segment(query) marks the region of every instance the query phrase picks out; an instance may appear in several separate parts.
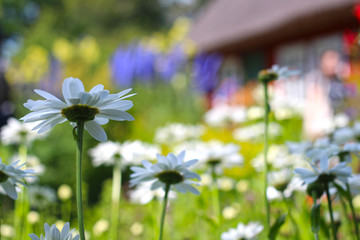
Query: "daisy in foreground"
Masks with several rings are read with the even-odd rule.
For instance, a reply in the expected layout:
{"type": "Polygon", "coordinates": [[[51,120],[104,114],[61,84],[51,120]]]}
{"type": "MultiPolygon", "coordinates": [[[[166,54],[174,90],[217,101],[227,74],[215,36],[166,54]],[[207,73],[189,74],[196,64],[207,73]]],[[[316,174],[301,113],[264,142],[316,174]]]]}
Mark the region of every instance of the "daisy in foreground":
{"type": "Polygon", "coordinates": [[[157,153],[157,158],[158,162],[154,164],[147,161],[142,161],[143,167],[132,167],[131,169],[134,173],[129,176],[131,177],[130,184],[132,187],[143,182],[154,181],[151,186],[152,190],[162,187],[165,191],[161,220],[160,229],[159,240],[163,239],[162,238],[163,228],[168,197],[169,190],[172,188],[182,193],[191,192],[195,194],[199,194],[199,191],[191,185],[198,185],[199,183],[189,179],[194,179],[201,180],[199,175],[195,172],[191,172],[188,168],[193,165],[199,160],[195,159],[185,162],[184,163],[185,151],[183,151],[177,156],[171,153],[166,156],[163,156],[157,153]]]}
{"type": "Polygon", "coordinates": [[[309,162],[314,171],[312,171],[302,168],[297,168],[293,171],[299,175],[305,184],[308,184],[307,193],[313,197],[315,205],[317,201],[323,194],[325,191],[327,198],[328,202],[328,206],[331,220],[333,239],[337,240],[336,227],[333,216],[332,204],[329,189],[329,185],[337,180],[338,180],[346,184],[348,183],[348,179],[352,176],[351,175],[352,170],[350,166],[347,166],[347,162],[341,162],[337,164],[331,168],[329,166],[330,159],[324,154],[320,159],[319,168],[313,164],[315,163],[309,162]]]}
{"type": "Polygon", "coordinates": [[[257,235],[262,231],[264,227],[259,223],[257,222],[251,222],[246,225],[242,223],[237,224],[237,228],[232,228],[228,230],[230,231],[221,234],[221,240],[253,240],[257,239],[257,235]]]}
{"type": "Polygon", "coordinates": [[[81,236],[77,235],[73,237],[72,232],[75,230],[70,231],[70,226],[69,222],[67,222],[62,229],[61,232],[60,232],[54,224],[50,227],[46,222],[44,225],[45,232],[45,236],[44,237],[41,233],[40,239],[37,235],[33,234],[35,233],[29,234],[29,237],[33,240],[79,240],[81,236]]]}
{"type": "Polygon", "coordinates": [[[329,183],[337,179],[345,183],[351,175],[352,170],[350,166],[347,166],[347,162],[341,162],[329,169],[329,158],[326,156],[322,156],[321,160],[320,158],[319,168],[315,166],[312,162],[309,162],[314,171],[309,170],[304,168],[297,168],[293,171],[298,174],[305,184],[310,184],[315,182],[324,183],[329,183]]]}
{"type": "Polygon", "coordinates": [[[80,239],[85,240],[82,200],[82,179],[81,166],[82,158],[83,136],[84,127],[95,139],[102,141],[107,141],[107,136],[104,130],[101,126],[105,124],[110,120],[122,121],[126,120],[130,121],[135,119],[127,112],[133,105],[132,101],[124,99],[134,95],[132,94],[125,96],[131,89],[125,90],[116,94],[110,94],[108,90],[104,90],[104,86],[100,84],[96,85],[89,92],[85,92],[83,83],[79,79],[70,77],[64,80],[62,90],[65,102],[61,100],[49,93],[38,89],[34,90],[37,94],[46,99],[44,100],[29,100],[23,105],[32,112],[28,114],[21,119],[25,122],[31,122],[40,121],[32,130],[36,130],[40,133],[47,131],[56,125],[65,122],[67,119],[74,127],[73,134],[77,144],[76,173],[76,192],[78,219],[79,225],[80,239]]]}
{"type": "Polygon", "coordinates": [[[130,109],[133,105],[132,101],[123,99],[133,96],[134,94],[124,96],[132,90],[127,89],[116,94],[110,94],[108,90],[104,90],[104,86],[100,84],[96,85],[89,92],[85,92],[83,83],[79,79],[70,77],[64,80],[62,90],[65,101],[65,103],[50,93],[37,89],[33,90],[46,100],[29,100],[23,105],[32,112],[20,119],[26,122],[30,122],[41,121],[35,126],[33,130],[37,130],[39,134],[46,131],[57,125],[66,121],[77,123],[77,127],[81,121],[84,125],[85,129],[96,139],[100,141],[107,141],[107,135],[100,125],[104,125],[110,120],[125,121],[123,120],[131,121],[135,119],[129,113],[125,112],[130,109]]]}
{"type": "Polygon", "coordinates": [[[24,165],[24,164],[16,166],[19,162],[20,161],[15,162],[10,165],[3,164],[1,158],[0,159],[0,186],[4,191],[6,195],[7,195],[15,201],[18,197],[18,193],[17,195],[16,187],[20,184],[24,186],[26,186],[23,181],[24,181],[24,178],[29,177],[35,177],[32,175],[36,172],[32,169],[27,169],[23,170],[21,169],[24,165]]]}

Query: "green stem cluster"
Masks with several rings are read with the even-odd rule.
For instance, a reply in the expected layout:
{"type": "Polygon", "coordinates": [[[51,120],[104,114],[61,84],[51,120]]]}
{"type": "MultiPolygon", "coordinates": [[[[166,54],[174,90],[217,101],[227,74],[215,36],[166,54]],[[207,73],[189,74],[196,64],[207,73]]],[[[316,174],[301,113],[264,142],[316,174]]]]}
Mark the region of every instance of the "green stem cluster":
{"type": "Polygon", "coordinates": [[[82,159],[83,139],[84,123],[83,121],[79,121],[78,123],[77,121],[77,133],[75,138],[77,142],[77,146],[76,167],[76,193],[77,207],[77,211],[79,227],[80,238],[81,240],[85,240],[84,227],[83,205],[82,196],[82,159]]]}

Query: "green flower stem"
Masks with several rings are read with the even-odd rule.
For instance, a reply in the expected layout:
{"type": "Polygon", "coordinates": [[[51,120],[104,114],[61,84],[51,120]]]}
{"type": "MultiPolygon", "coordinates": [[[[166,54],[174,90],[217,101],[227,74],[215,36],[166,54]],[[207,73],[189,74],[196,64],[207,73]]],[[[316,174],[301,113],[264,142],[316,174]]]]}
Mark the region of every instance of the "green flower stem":
{"type": "Polygon", "coordinates": [[[292,209],[290,205],[289,204],[289,200],[288,202],[283,191],[281,193],[289,215],[289,217],[292,223],[293,227],[295,230],[295,238],[293,238],[297,240],[300,239],[298,226],[295,219],[294,220],[294,216],[292,214],[292,209]]]}
{"type": "Polygon", "coordinates": [[[265,97],[264,101],[265,107],[265,123],[264,144],[264,198],[266,209],[266,218],[267,228],[269,231],[270,227],[270,204],[268,200],[267,194],[268,182],[267,176],[268,170],[268,135],[269,115],[269,108],[268,91],[268,87],[266,82],[263,83],[264,89],[264,93],[265,97]]]}
{"type": "Polygon", "coordinates": [[[331,197],[329,191],[329,187],[328,183],[324,183],[326,194],[328,202],[328,205],[330,216],[332,228],[333,239],[336,240],[337,240],[336,228],[333,216],[333,212],[332,208],[331,197]]]}
{"type": "Polygon", "coordinates": [[[160,227],[159,240],[162,240],[163,232],[164,221],[165,217],[167,204],[168,200],[168,195],[170,188],[170,184],[166,184],[165,189],[165,194],[163,203],[163,207],[162,211],[160,227]]]}
{"type": "Polygon", "coordinates": [[[121,183],[122,179],[121,170],[121,162],[119,158],[116,158],[115,161],[113,168],[112,192],[112,204],[111,223],[112,233],[111,235],[113,240],[120,239],[119,234],[119,212],[120,208],[119,203],[120,205],[121,191],[121,183]]]}
{"type": "Polygon", "coordinates": [[[212,186],[212,200],[214,215],[215,215],[217,220],[218,220],[218,224],[220,221],[220,204],[219,193],[219,189],[217,185],[217,181],[216,166],[214,165],[211,166],[212,186]]]}
{"type": "Polygon", "coordinates": [[[357,220],[355,211],[352,201],[352,199],[350,187],[348,183],[346,183],[346,188],[347,196],[349,203],[352,214],[353,219],[355,227],[356,234],[357,240],[360,240],[359,228],[357,220]]]}
{"type": "MultiPolygon", "coordinates": [[[[350,218],[346,217],[347,215],[347,207],[345,202],[342,196],[340,195],[339,197],[341,205],[342,205],[342,207],[344,214],[345,217],[347,222],[346,229],[347,231],[348,229],[351,233],[353,225],[353,224],[350,218]]],[[[355,239],[353,235],[352,238],[353,239],[355,239]]]]}
{"type": "Polygon", "coordinates": [[[3,213],[2,208],[2,202],[3,198],[1,193],[0,196],[0,240],[2,239],[1,227],[2,225],[2,217],[3,213]]]}
{"type": "MultiPolygon", "coordinates": [[[[29,232],[29,225],[27,224],[26,217],[27,214],[30,210],[29,202],[28,197],[28,193],[27,189],[22,186],[20,186],[21,192],[20,190],[19,196],[17,201],[15,201],[15,217],[14,222],[15,230],[17,237],[21,238],[27,238],[27,234],[25,233],[29,232]]],[[[27,159],[27,153],[28,151],[26,143],[22,143],[19,147],[19,157],[22,165],[24,162],[26,167],[27,159]]]]}
{"type": "Polygon", "coordinates": [[[77,132],[76,136],[77,146],[76,167],[76,193],[77,207],[77,211],[79,227],[80,238],[81,240],[85,240],[84,227],[83,205],[82,196],[82,159],[83,139],[84,123],[83,121],[79,121],[78,123],[77,121],[77,132]]]}
{"type": "MultiPolygon", "coordinates": [[[[314,227],[317,229],[315,231],[313,227],[313,223],[314,225],[313,218],[311,221],[312,231],[314,234],[314,236],[315,240],[319,240],[319,235],[318,230],[319,232],[319,226],[314,227]]],[[[313,205],[313,210],[317,205],[317,200],[316,193],[314,192],[312,193],[313,205]]]]}

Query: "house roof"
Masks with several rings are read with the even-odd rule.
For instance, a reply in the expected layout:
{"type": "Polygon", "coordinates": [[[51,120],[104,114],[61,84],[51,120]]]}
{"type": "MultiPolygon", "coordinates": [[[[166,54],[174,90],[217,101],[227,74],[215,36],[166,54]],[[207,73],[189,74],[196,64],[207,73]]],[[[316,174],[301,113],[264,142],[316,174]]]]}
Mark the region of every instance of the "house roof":
{"type": "Polygon", "coordinates": [[[190,32],[190,38],[194,40],[200,51],[244,52],[261,47],[277,44],[282,41],[288,41],[306,36],[309,36],[342,29],[346,27],[350,27],[357,26],[357,21],[353,13],[353,7],[357,0],[213,0],[203,11],[194,22],[190,32]]]}

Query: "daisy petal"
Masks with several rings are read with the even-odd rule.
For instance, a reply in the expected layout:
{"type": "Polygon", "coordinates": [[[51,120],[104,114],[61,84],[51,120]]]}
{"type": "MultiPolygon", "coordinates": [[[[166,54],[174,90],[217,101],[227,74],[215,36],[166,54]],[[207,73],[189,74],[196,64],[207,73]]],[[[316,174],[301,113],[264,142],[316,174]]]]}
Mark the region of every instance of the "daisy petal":
{"type": "Polygon", "coordinates": [[[106,133],[102,127],[97,123],[94,120],[92,121],[85,122],[85,128],[90,134],[92,136],[99,141],[103,142],[107,140],[107,136],[106,133]]]}

